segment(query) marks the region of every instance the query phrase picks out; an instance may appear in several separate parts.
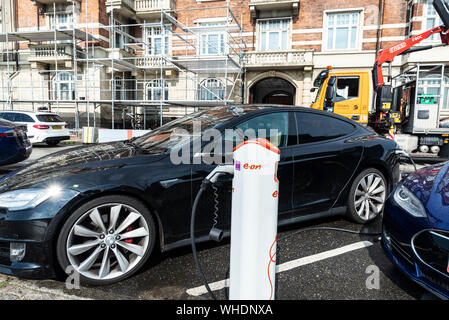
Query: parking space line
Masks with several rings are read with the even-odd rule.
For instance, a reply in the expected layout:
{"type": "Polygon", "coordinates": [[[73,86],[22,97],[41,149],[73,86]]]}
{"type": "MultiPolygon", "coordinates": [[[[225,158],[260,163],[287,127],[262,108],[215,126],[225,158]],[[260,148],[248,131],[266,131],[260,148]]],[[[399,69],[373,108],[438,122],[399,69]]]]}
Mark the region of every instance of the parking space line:
{"type": "MultiPolygon", "coordinates": [[[[276,273],[287,271],[295,268],[323,260],[340,255],[353,251],[360,249],[369,247],[373,245],[373,243],[369,241],[361,241],[335,249],[330,250],[309,256],[297,259],[287,262],[281,264],[276,267],[276,273]]],[[[211,283],[209,285],[212,291],[217,291],[229,286],[229,279],[223,280],[211,283]]],[[[186,291],[188,295],[195,296],[199,296],[207,293],[207,289],[203,286],[205,285],[189,289],[186,291]]]]}

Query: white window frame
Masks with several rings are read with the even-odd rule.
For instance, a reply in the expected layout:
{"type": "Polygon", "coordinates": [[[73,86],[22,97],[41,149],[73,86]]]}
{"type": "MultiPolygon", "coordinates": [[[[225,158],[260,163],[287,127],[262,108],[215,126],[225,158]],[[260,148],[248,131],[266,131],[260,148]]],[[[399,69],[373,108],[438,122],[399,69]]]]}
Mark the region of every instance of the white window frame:
{"type": "MultiPolygon", "coordinates": [[[[422,27],[422,31],[424,32],[425,31],[441,25],[443,24],[438,14],[434,8],[431,0],[429,2],[429,0],[425,2],[423,14],[422,27]],[[428,20],[430,19],[435,19],[435,23],[432,27],[428,25],[428,20]],[[429,11],[433,11],[431,15],[429,15],[429,11]]],[[[435,34],[430,37],[424,40],[426,42],[441,42],[439,34],[435,34]]]]}
{"type": "Polygon", "coordinates": [[[64,30],[71,29],[74,27],[77,18],[75,13],[62,11],[56,11],[55,13],[50,11],[50,12],[45,13],[47,14],[47,25],[49,30],[56,30],[64,30]],[[56,17],[67,16],[67,21],[63,23],[61,23],[57,20],[58,18],[55,19],[55,15],[56,17]],[[56,24],[55,22],[56,19],[56,24]]]}
{"type": "MultiPolygon", "coordinates": [[[[325,10],[323,16],[323,30],[322,47],[322,51],[327,52],[358,52],[362,51],[363,36],[364,16],[364,8],[345,8],[347,9],[329,10],[325,10]],[[356,31],[357,38],[355,48],[339,49],[332,49],[336,47],[335,46],[336,36],[334,36],[333,44],[333,48],[329,49],[328,46],[329,24],[328,22],[329,18],[329,15],[338,14],[343,14],[347,13],[359,13],[358,25],[351,25],[353,24],[348,25],[349,29],[352,26],[357,26],[357,33],[356,31]]],[[[350,43],[350,40],[347,42],[350,43]]]]}
{"type": "Polygon", "coordinates": [[[224,82],[217,78],[207,78],[203,80],[202,80],[199,87],[198,96],[198,100],[202,101],[215,100],[224,100],[225,91],[225,87],[224,82]],[[215,86],[211,86],[212,82],[218,84],[215,86]],[[213,99],[205,99],[209,97],[209,96],[213,99]],[[203,96],[204,93],[204,98],[203,96]]]}
{"type": "Polygon", "coordinates": [[[145,96],[146,100],[151,101],[164,101],[168,100],[169,96],[169,86],[167,81],[163,79],[154,79],[145,83],[145,96]],[[160,90],[161,92],[162,99],[160,100],[156,100],[154,99],[155,95],[154,93],[158,91],[156,90],[160,90]],[[151,89],[151,98],[148,93],[151,89]]]}
{"type": "Polygon", "coordinates": [[[144,28],[144,40],[146,44],[145,54],[148,56],[152,56],[171,55],[171,49],[172,51],[171,42],[171,32],[167,29],[172,27],[170,26],[165,26],[162,28],[159,26],[148,26],[144,28]],[[156,39],[161,39],[161,53],[156,55],[154,44],[156,39]],[[160,34],[155,34],[155,29],[160,29],[160,34]],[[151,39],[151,41],[147,40],[151,39]]]}
{"type": "Polygon", "coordinates": [[[199,22],[199,28],[198,26],[199,33],[197,51],[197,55],[206,56],[223,55],[228,53],[227,35],[225,31],[217,31],[213,29],[208,32],[208,26],[211,27],[223,26],[223,30],[226,26],[226,21],[217,20],[216,22],[199,22]],[[216,48],[210,45],[210,41],[208,38],[211,35],[218,35],[218,47],[216,48]],[[203,47],[204,37],[207,37],[205,42],[207,47],[203,47]],[[214,50],[218,51],[210,53],[211,49],[214,50]],[[207,51],[203,50],[206,49],[207,51]]]}
{"type": "MultiPolygon", "coordinates": [[[[256,26],[257,30],[256,45],[257,50],[262,52],[277,51],[282,51],[291,50],[292,46],[292,18],[290,17],[282,17],[280,18],[270,18],[258,19],[257,22],[256,26]],[[262,50],[262,32],[263,32],[261,24],[262,23],[266,21],[273,21],[276,20],[288,20],[288,25],[286,29],[285,29],[287,32],[286,47],[284,50],[283,48],[275,50],[269,50],[268,47],[269,41],[269,37],[266,37],[265,50],[262,50]]],[[[272,32],[277,32],[282,33],[283,29],[281,28],[282,29],[271,31],[272,32]]],[[[279,39],[280,43],[282,43],[282,36],[280,36],[279,39]]]]}
{"type": "Polygon", "coordinates": [[[55,100],[66,101],[74,100],[75,98],[75,83],[73,74],[69,72],[64,71],[57,73],[54,77],[53,81],[54,89],[54,98],[55,100]],[[62,97],[61,90],[61,84],[68,84],[68,91],[69,97],[62,97]],[[67,81],[66,79],[62,80],[61,79],[62,74],[63,75],[69,75],[69,79],[67,81]]]}

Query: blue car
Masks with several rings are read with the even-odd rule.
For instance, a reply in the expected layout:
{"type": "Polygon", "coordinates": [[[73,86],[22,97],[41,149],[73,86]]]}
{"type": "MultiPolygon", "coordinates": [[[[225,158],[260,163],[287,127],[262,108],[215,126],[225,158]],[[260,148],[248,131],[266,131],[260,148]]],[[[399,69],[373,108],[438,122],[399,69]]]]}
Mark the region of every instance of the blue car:
{"type": "Polygon", "coordinates": [[[0,119],[0,165],[6,165],[16,163],[24,160],[28,158],[32,151],[32,147],[28,138],[26,134],[26,127],[18,125],[3,119],[0,119]]]}
{"type": "Polygon", "coordinates": [[[384,211],[383,224],[382,246],[386,254],[394,264],[410,278],[439,297],[449,299],[449,162],[444,163],[424,168],[409,175],[395,186],[386,203],[384,211]]]}

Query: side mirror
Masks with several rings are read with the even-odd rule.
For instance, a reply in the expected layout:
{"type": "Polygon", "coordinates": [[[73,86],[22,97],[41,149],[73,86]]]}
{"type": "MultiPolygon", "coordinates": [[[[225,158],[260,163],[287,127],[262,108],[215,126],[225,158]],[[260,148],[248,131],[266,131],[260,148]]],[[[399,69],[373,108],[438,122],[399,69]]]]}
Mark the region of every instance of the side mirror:
{"type": "Polygon", "coordinates": [[[311,94],[312,93],[315,92],[317,88],[314,87],[310,89],[311,94]]]}
{"type": "Polygon", "coordinates": [[[323,105],[323,110],[331,112],[333,112],[334,107],[334,103],[336,87],[336,78],[337,77],[333,76],[329,78],[325,96],[324,107],[323,105]]]}

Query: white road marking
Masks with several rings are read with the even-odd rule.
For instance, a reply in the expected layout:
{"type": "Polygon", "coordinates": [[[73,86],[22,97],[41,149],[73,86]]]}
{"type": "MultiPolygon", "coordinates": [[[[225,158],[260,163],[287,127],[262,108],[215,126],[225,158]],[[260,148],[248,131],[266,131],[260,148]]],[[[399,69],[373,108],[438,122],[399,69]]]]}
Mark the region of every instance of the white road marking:
{"type": "MultiPolygon", "coordinates": [[[[281,264],[276,267],[276,273],[287,271],[295,268],[323,260],[356,250],[369,247],[373,245],[373,243],[369,241],[361,241],[335,249],[330,250],[309,256],[301,258],[287,262],[281,264]]],[[[205,285],[189,289],[186,291],[188,295],[194,296],[198,296],[208,293],[205,285]]],[[[212,291],[217,291],[229,286],[229,279],[223,280],[211,283],[209,285],[212,291]]]]}

